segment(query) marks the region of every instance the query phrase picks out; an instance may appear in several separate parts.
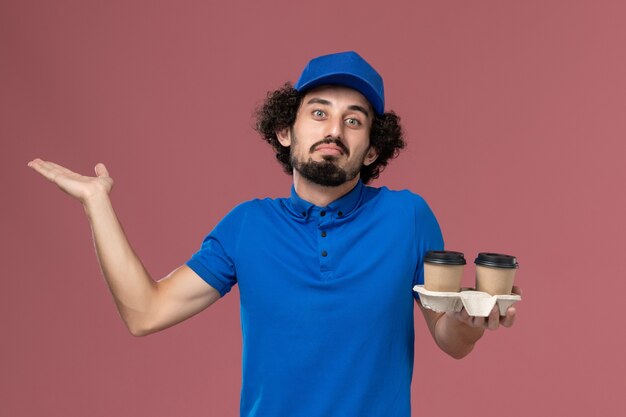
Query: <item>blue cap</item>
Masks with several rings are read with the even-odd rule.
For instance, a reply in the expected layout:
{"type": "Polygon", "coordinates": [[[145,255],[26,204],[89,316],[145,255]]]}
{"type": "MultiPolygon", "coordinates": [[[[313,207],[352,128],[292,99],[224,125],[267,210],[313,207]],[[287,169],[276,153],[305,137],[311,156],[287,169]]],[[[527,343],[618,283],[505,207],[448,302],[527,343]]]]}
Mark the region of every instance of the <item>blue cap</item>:
{"type": "Polygon", "coordinates": [[[380,115],[384,113],[384,90],[383,79],[372,66],[354,51],[344,52],[321,56],[313,59],[308,63],[294,87],[297,91],[302,92],[323,85],[340,85],[356,90],[365,96],[372,106],[375,112],[380,115]]]}

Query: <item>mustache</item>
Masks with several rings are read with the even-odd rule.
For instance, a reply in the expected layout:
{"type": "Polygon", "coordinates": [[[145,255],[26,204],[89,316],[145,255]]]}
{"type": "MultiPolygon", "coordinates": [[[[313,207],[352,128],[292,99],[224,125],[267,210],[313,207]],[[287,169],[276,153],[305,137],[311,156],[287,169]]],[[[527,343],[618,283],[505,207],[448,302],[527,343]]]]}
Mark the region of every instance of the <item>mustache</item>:
{"type": "Polygon", "coordinates": [[[347,155],[349,155],[349,151],[347,147],[338,139],[331,138],[327,138],[323,140],[315,143],[310,147],[310,153],[313,153],[318,146],[325,144],[333,144],[339,148],[347,155]]]}

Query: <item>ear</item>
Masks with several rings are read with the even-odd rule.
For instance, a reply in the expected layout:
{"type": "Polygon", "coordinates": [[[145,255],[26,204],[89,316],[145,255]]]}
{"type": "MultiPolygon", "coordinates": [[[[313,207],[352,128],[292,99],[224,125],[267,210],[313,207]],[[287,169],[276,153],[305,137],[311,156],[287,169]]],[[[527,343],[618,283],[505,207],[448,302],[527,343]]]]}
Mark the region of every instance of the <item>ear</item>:
{"type": "Polygon", "coordinates": [[[290,128],[288,127],[276,132],[276,135],[278,140],[282,146],[287,147],[291,146],[291,139],[290,128]]]}
{"type": "Polygon", "coordinates": [[[364,166],[368,166],[374,162],[377,158],[379,154],[377,149],[373,148],[371,145],[365,157],[364,162],[364,166]]]}

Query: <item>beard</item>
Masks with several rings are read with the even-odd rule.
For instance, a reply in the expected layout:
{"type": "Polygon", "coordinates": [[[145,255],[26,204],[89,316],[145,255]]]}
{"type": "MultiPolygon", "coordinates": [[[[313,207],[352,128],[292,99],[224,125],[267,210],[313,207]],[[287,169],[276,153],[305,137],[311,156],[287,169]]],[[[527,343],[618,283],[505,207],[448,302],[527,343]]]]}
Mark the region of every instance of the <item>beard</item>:
{"type": "Polygon", "coordinates": [[[291,163],[295,170],[299,172],[302,177],[318,185],[329,187],[336,187],[341,185],[350,180],[354,179],[360,170],[349,172],[337,166],[334,160],[313,161],[310,157],[308,161],[300,161],[296,160],[292,157],[291,163]]]}
{"type": "MultiPolygon", "coordinates": [[[[324,155],[322,161],[315,161],[310,157],[306,161],[298,159],[294,153],[295,146],[297,143],[297,139],[292,129],[292,143],[290,155],[290,162],[294,170],[298,171],[302,177],[315,184],[328,187],[336,187],[354,179],[359,173],[364,164],[365,154],[360,159],[360,163],[351,168],[344,169],[338,166],[338,157],[331,155],[324,155]]],[[[319,144],[333,143],[344,151],[345,156],[349,156],[349,151],[341,141],[334,139],[325,139],[314,144],[309,150],[311,154],[319,144]]]]}

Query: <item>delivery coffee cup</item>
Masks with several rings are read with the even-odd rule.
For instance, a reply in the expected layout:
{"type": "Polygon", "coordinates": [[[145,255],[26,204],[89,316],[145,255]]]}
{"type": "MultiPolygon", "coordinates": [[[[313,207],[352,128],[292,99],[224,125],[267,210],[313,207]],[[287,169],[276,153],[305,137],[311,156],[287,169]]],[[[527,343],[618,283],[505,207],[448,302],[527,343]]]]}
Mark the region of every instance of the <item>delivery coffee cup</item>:
{"type": "Polygon", "coordinates": [[[516,257],[509,255],[483,252],[478,254],[478,256],[475,260],[476,268],[476,290],[494,295],[511,295],[513,284],[516,271],[519,266],[516,257]]]}
{"type": "Polygon", "coordinates": [[[466,263],[463,253],[451,251],[428,251],[424,258],[424,288],[429,291],[450,292],[459,292],[461,288],[461,281],[464,267],[466,263]]]}

